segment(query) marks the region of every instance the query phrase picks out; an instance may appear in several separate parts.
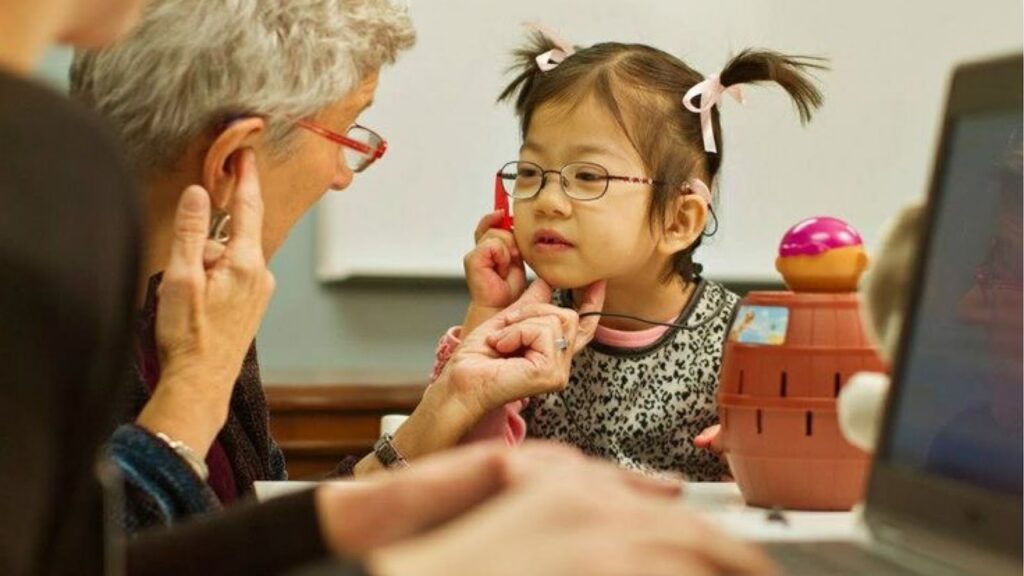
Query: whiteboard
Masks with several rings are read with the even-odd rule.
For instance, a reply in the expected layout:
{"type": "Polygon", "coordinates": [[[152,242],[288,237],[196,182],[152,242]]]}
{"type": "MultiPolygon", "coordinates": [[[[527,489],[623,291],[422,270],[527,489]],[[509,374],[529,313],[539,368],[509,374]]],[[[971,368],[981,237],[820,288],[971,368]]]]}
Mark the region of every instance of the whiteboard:
{"type": "Polygon", "coordinates": [[[472,246],[472,232],[479,217],[491,209],[494,172],[505,162],[516,158],[520,138],[511,106],[494,103],[509,79],[510,52],[526,38],[521,22],[539,19],[573,43],[584,46],[603,41],[642,42],[673,53],[706,75],[717,72],[729,57],[745,47],[764,47],[794,54],[822,55],[831,60],[832,71],[820,75],[826,103],[809,127],[801,128],[792,105],[780,89],[747,87],[743,107],[728,98],[722,107],[725,159],[718,184],[720,231],[696,253],[709,278],[738,281],[775,281],[773,261],[782,232],[806,216],[833,215],[847,220],[862,232],[870,254],[895,209],[926,192],[950,68],[957,62],[1022,50],[1022,9],[1020,0],[985,0],[967,4],[951,0],[862,0],[855,2],[804,0],[627,1],[619,0],[415,0],[411,7],[419,37],[417,45],[383,73],[375,104],[359,121],[382,133],[389,141],[388,154],[343,192],[328,194],[317,210],[317,274],[324,281],[358,278],[461,277],[461,258],[472,246]]]}

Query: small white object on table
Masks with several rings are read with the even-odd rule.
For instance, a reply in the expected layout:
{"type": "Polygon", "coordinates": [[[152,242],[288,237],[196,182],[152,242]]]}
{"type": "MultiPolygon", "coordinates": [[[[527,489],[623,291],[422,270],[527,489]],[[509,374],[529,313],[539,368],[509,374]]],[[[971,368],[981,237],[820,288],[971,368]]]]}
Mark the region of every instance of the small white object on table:
{"type": "Polygon", "coordinates": [[[321,482],[313,481],[254,481],[253,486],[255,495],[258,501],[264,501],[281,496],[313,488],[321,482]]]}

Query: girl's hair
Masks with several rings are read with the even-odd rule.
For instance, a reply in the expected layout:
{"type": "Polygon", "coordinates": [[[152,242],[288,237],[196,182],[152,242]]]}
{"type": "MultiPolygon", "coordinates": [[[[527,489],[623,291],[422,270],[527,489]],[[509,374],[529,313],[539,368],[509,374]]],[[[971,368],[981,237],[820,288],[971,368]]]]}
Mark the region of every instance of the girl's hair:
{"type": "MultiPolygon", "coordinates": [[[[650,213],[651,225],[662,221],[671,200],[677,196],[688,179],[698,177],[711,187],[721,165],[723,148],[718,106],[713,107],[711,113],[717,153],[705,153],[699,114],[687,110],[682,103],[683,96],[690,88],[704,80],[704,76],[674,56],[645,45],[636,44],[604,43],[577,50],[548,72],[542,72],[535,61],[538,56],[557,47],[548,37],[536,32],[525,47],[514,51],[515,62],[510,71],[519,73],[498,97],[499,102],[514,99],[523,139],[527,134],[532,116],[540,106],[549,103],[575,106],[592,96],[610,112],[643,160],[651,178],[663,183],[655,186],[650,213]]],[[[770,51],[747,49],[731,59],[719,75],[724,87],[740,84],[774,82],[786,90],[793,100],[803,124],[810,120],[813,111],[821,106],[823,97],[808,75],[809,70],[826,68],[820,58],[791,56],[770,51]]],[[[699,279],[703,267],[693,261],[693,254],[702,242],[700,236],[692,245],[675,255],[670,269],[666,270],[666,281],[677,274],[687,281],[699,279]]]]}

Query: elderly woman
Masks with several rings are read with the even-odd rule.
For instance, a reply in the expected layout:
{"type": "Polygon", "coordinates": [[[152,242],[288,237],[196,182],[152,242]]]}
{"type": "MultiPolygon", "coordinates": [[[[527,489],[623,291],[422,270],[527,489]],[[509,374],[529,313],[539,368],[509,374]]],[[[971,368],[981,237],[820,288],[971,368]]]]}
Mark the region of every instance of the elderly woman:
{"type": "MultiPolygon", "coordinates": [[[[254,348],[249,347],[236,382],[229,388],[205,387],[183,392],[157,385],[162,374],[156,322],[161,273],[171,256],[175,212],[182,188],[198,183],[208,191],[214,211],[212,234],[231,235],[227,209],[250,168],[246,150],[253,150],[265,207],[262,250],[268,260],[284,241],[289,230],[329,189],[342,190],[385,153],[384,138],[355,121],[372,104],[381,69],[414,43],[414,32],[406,11],[382,0],[340,2],[327,0],[233,2],[166,0],[154,3],[137,32],[115,48],[78,55],[72,69],[72,95],[110,119],[144,185],[149,206],[144,229],[146,239],[135,359],[136,375],[131,418],[140,426],[132,434],[153,433],[190,462],[191,469],[176,468],[165,458],[140,457],[144,437],[115,437],[114,454],[131,479],[129,529],[169,522],[231,502],[250,491],[254,481],[286,479],[283,457],[268,432],[268,417],[254,348]]],[[[568,354],[548,349],[539,365],[518,372],[497,361],[490,375],[472,363],[458,362],[433,386],[393,440],[360,462],[342,462],[339,473],[365,472],[451,446],[487,411],[505,402],[562,385],[568,354]]],[[[537,320],[532,326],[549,344],[565,338],[584,344],[590,332],[575,339],[576,316],[548,305],[541,285],[535,287],[537,320]]]]}

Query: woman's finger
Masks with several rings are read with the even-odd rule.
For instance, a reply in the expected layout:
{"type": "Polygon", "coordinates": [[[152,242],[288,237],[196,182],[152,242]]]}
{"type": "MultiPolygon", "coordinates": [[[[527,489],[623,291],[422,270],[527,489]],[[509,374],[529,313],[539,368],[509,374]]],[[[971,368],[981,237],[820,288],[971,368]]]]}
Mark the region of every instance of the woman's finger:
{"type": "Polygon", "coordinates": [[[774,574],[774,568],[772,563],[763,552],[753,545],[728,536],[719,529],[690,514],[681,514],[672,525],[662,527],[677,535],[683,534],[690,541],[683,546],[691,553],[700,555],[710,565],[714,568],[714,573],[742,575],[747,574],[774,574]]]}
{"type": "Polygon", "coordinates": [[[195,303],[203,295],[206,276],[203,266],[203,251],[207,239],[210,217],[210,200],[207,191],[198,186],[190,186],[184,190],[179,201],[175,215],[170,257],[158,290],[160,301],[158,327],[161,331],[184,332],[191,330],[190,319],[194,311],[195,303]]]}
{"type": "Polygon", "coordinates": [[[203,256],[203,267],[208,270],[213,267],[223,256],[228,248],[223,243],[211,240],[207,240],[204,247],[203,256]]]}
{"type": "Polygon", "coordinates": [[[199,274],[203,274],[203,255],[207,237],[210,219],[210,200],[207,191],[198,186],[189,186],[182,194],[175,214],[171,252],[165,275],[173,276],[199,274]]]}
{"type": "Polygon", "coordinates": [[[679,498],[683,490],[683,480],[679,477],[673,477],[669,475],[650,476],[601,460],[588,460],[587,465],[592,469],[587,475],[597,481],[606,479],[611,482],[624,485],[630,489],[647,496],[673,499],[679,498]]]}
{"type": "MultiPolygon", "coordinates": [[[[578,308],[578,312],[580,315],[602,311],[606,292],[606,282],[602,280],[589,285],[584,292],[583,298],[578,308]]],[[[579,318],[579,334],[574,341],[574,351],[578,352],[587,346],[593,338],[596,332],[600,317],[597,314],[579,318]]]]}
{"type": "Polygon", "coordinates": [[[555,317],[547,316],[528,319],[509,326],[488,337],[489,343],[495,351],[503,355],[514,354],[525,349],[524,353],[515,355],[526,357],[531,350],[547,358],[555,358],[556,346],[557,339],[561,337],[561,322],[555,317]]]}
{"type": "MultiPolygon", "coordinates": [[[[541,340],[550,340],[552,344],[551,349],[554,348],[555,337],[544,338],[544,332],[551,332],[551,325],[535,319],[529,319],[505,328],[498,332],[488,337],[488,342],[497,353],[505,355],[525,356],[524,350],[533,347],[541,340]]],[[[547,347],[540,347],[542,353],[547,351],[547,347]]]]}
{"type": "Polygon", "coordinates": [[[504,314],[499,314],[499,317],[506,315],[526,305],[535,303],[546,304],[550,304],[552,297],[552,290],[550,286],[541,279],[537,279],[526,289],[517,301],[507,308],[504,314]]]}
{"type": "Polygon", "coordinates": [[[559,346],[560,350],[566,351],[572,355],[581,348],[576,345],[579,327],[579,318],[575,311],[548,304],[528,304],[518,309],[511,317],[515,321],[509,320],[509,325],[534,318],[546,318],[557,319],[560,325],[560,333],[557,339],[564,339],[565,346],[559,346]]]}
{"type": "Polygon", "coordinates": [[[254,150],[246,148],[238,152],[235,161],[238,174],[238,184],[234,192],[230,208],[232,219],[232,235],[228,243],[233,252],[263,260],[262,244],[262,231],[264,208],[254,150]]]}
{"type": "Polygon", "coordinates": [[[507,326],[519,322],[533,318],[552,316],[558,318],[564,326],[578,323],[578,314],[573,310],[560,307],[552,304],[536,303],[528,303],[509,309],[501,315],[502,325],[507,326]]]}

